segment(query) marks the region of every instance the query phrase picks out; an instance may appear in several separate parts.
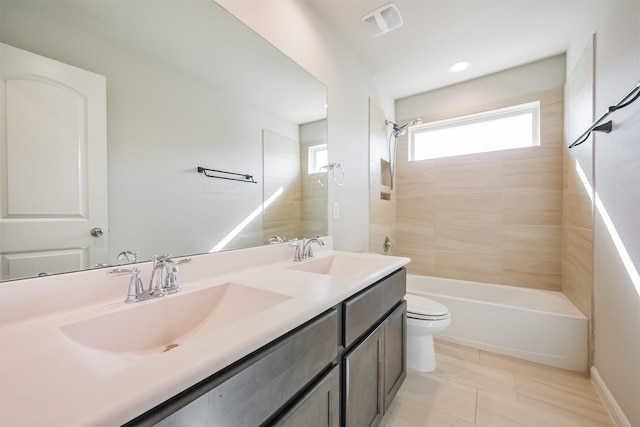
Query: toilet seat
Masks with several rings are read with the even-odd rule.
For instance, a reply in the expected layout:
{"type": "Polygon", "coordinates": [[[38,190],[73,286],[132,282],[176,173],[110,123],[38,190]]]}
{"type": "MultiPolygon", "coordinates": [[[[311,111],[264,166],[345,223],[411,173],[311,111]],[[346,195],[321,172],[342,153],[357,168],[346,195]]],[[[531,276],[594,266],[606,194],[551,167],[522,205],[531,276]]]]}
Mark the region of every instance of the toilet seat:
{"type": "Polygon", "coordinates": [[[407,302],[407,317],[419,320],[427,320],[434,321],[447,319],[449,315],[448,309],[443,305],[437,302],[421,296],[406,293],[405,298],[407,302]]]}

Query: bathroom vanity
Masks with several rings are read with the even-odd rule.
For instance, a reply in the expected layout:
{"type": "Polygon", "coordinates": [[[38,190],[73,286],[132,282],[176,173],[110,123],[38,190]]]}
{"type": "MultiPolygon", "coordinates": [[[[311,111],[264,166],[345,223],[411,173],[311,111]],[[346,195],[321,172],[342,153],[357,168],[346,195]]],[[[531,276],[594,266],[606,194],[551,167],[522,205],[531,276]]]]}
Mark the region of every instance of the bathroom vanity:
{"type": "MultiPolygon", "coordinates": [[[[330,244],[318,251],[314,260],[291,262],[292,248],[280,245],[198,256],[180,270],[182,292],[159,299],[132,304],[124,304],[128,279],[107,277],[104,270],[1,284],[0,424],[16,426],[45,425],[248,425],[341,425],[350,426],[377,425],[406,375],[406,335],[405,270],[406,258],[332,251],[330,244]],[[23,311],[15,307],[26,302],[33,303],[23,311]]],[[[149,267],[141,264],[142,277],[148,277],[149,267]]]]}

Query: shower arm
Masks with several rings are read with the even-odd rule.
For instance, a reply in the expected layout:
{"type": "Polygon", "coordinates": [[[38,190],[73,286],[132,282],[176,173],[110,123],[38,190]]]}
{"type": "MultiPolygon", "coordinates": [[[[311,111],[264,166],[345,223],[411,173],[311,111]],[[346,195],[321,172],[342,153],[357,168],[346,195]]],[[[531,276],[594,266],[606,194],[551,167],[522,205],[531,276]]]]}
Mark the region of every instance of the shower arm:
{"type": "Polygon", "coordinates": [[[420,118],[416,118],[401,126],[396,123],[389,120],[385,120],[385,125],[393,125],[393,130],[389,136],[388,145],[388,151],[390,168],[390,189],[394,189],[394,179],[396,158],[397,148],[397,141],[400,136],[404,135],[407,129],[411,126],[422,124],[422,120],[420,118]],[[391,145],[392,138],[394,138],[394,145],[393,152],[392,154],[391,145]]]}

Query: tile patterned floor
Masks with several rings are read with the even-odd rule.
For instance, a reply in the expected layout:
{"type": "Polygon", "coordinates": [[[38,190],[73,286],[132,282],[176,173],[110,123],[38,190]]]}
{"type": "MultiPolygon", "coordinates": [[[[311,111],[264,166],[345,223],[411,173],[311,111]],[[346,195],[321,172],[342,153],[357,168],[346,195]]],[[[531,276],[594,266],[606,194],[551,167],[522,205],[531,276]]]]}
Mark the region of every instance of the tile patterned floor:
{"type": "Polygon", "coordinates": [[[574,373],[458,345],[436,341],[437,369],[431,373],[410,372],[381,424],[382,427],[439,427],[443,426],[460,427],[478,426],[487,427],[545,427],[549,426],[576,427],[614,426],[604,406],[588,378],[574,373]]]}

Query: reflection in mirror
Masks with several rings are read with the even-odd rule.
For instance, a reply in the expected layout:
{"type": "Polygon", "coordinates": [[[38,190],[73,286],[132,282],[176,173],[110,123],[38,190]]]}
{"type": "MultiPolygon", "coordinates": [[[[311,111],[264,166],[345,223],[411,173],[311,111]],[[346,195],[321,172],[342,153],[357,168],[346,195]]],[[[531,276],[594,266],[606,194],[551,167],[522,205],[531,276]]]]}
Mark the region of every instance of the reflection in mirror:
{"type": "Polygon", "coordinates": [[[320,178],[322,174],[326,177],[326,169],[320,169],[326,165],[326,120],[321,120],[300,126],[300,141],[293,140],[266,130],[263,134],[264,227],[263,232],[265,241],[275,235],[275,242],[298,237],[323,236],[327,234],[327,188],[320,178]],[[320,151],[324,152],[325,156],[319,156],[320,151]]]}
{"type": "Polygon", "coordinates": [[[326,234],[326,192],[308,183],[318,178],[304,170],[309,145],[326,144],[326,90],[323,85],[211,0],[173,0],[160,2],[118,1],[42,1],[3,0],[0,4],[0,40],[3,44],[1,114],[7,117],[0,144],[0,192],[0,249],[2,280],[57,273],[132,261],[135,252],[137,261],[146,261],[154,254],[188,255],[262,245],[271,234],[291,238],[326,234]],[[209,178],[197,171],[198,166],[254,176],[258,184],[209,178]],[[63,79],[68,74],[87,76],[106,96],[106,101],[63,79]],[[283,140],[291,144],[291,152],[276,161],[273,151],[283,140]],[[283,193],[266,206],[279,182],[283,193]],[[100,136],[107,142],[103,152],[96,149],[100,136]],[[297,185],[290,184],[287,177],[295,172],[297,185]],[[23,173],[37,166],[39,174],[23,173]],[[98,116],[97,128],[90,123],[98,116]]]}

